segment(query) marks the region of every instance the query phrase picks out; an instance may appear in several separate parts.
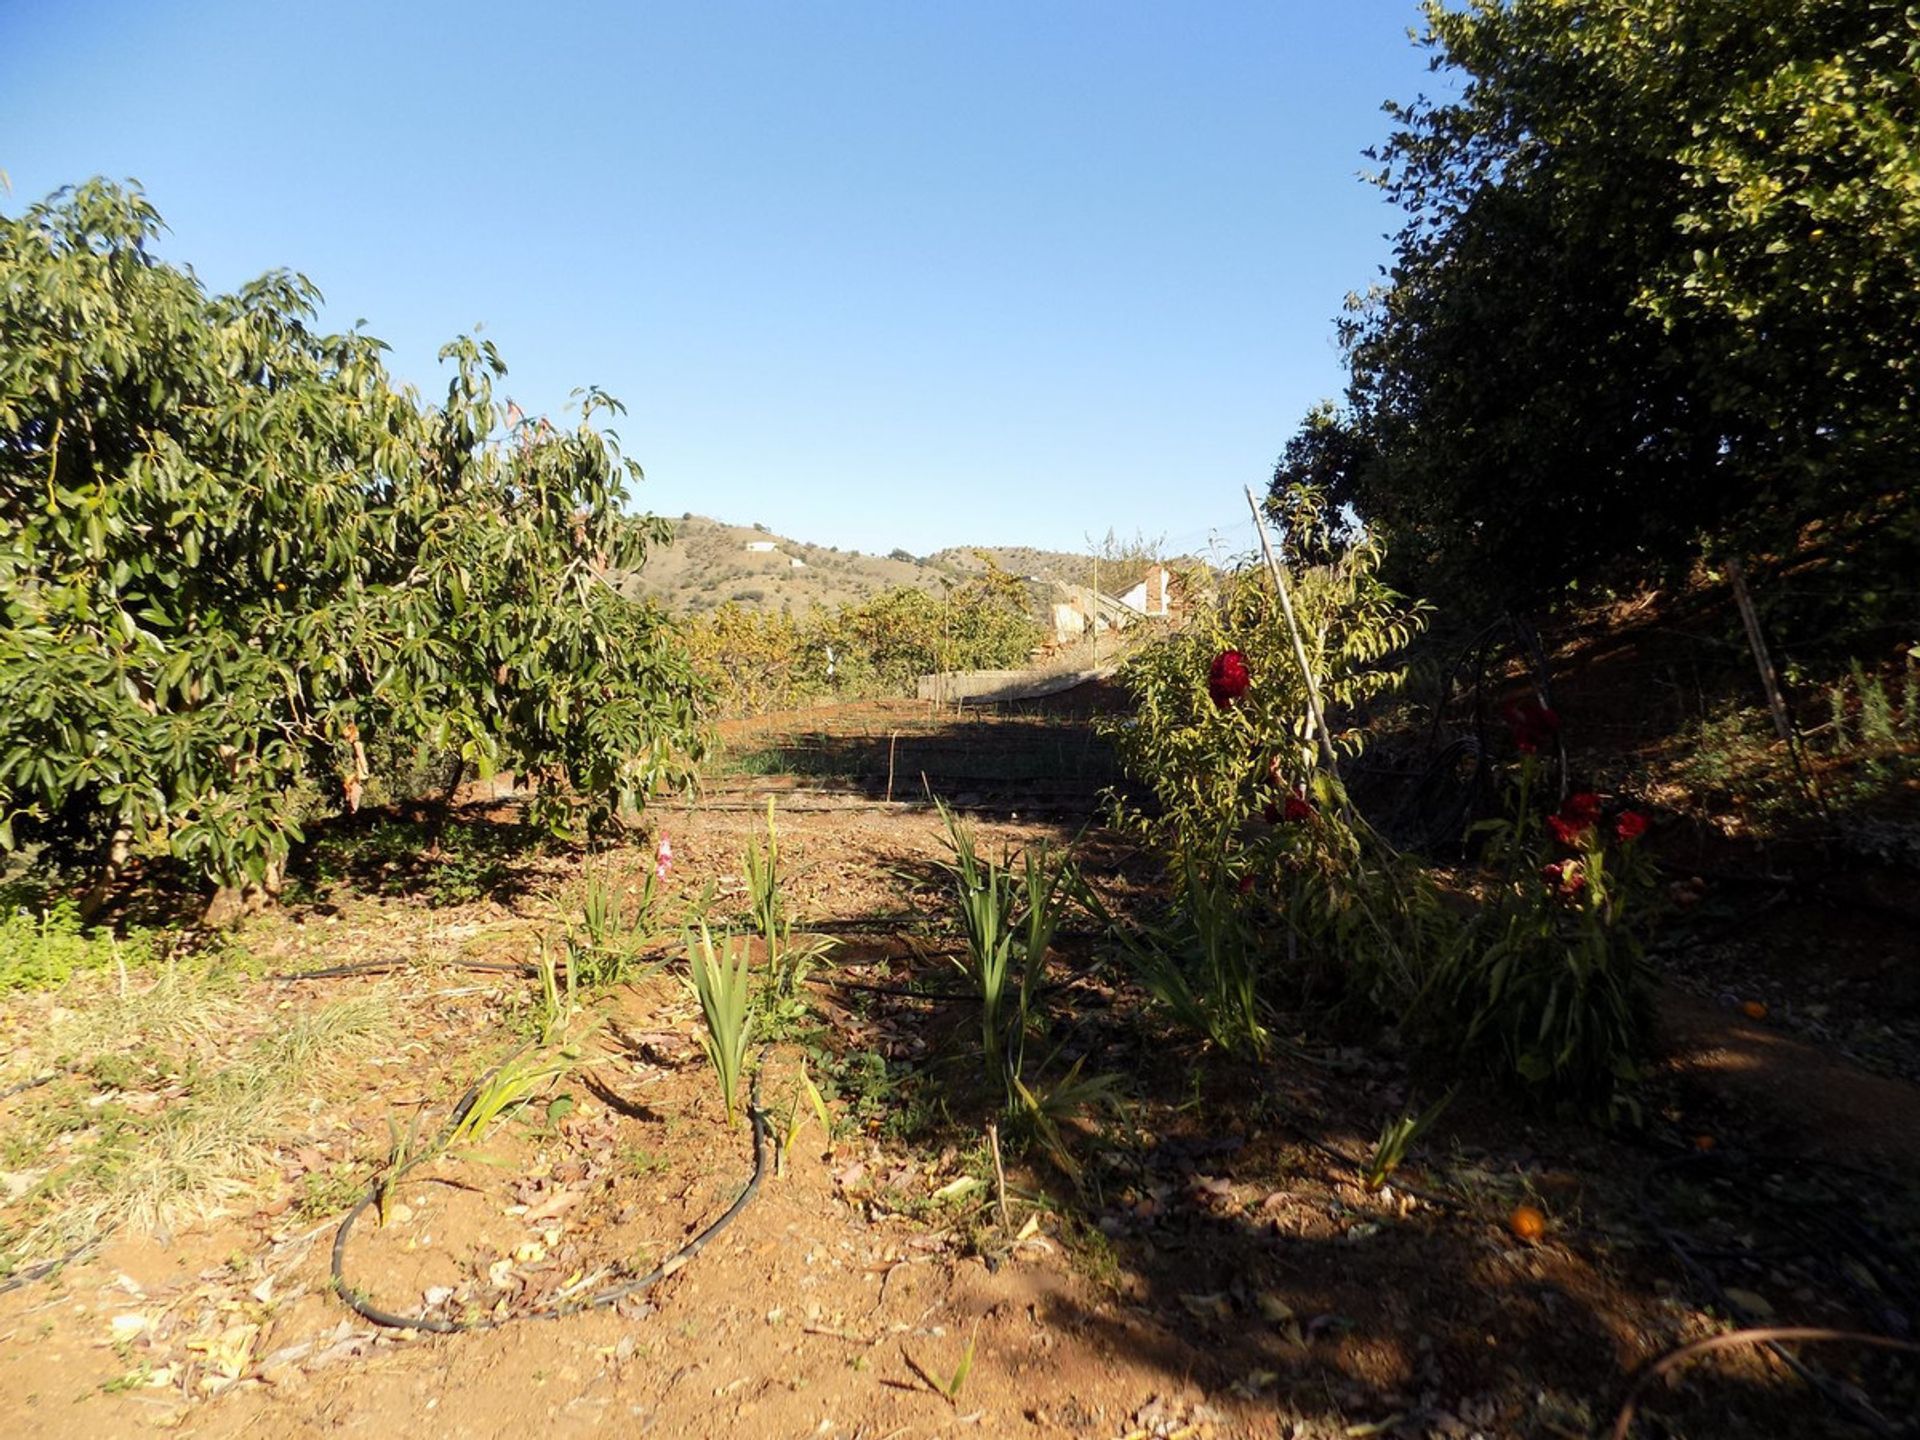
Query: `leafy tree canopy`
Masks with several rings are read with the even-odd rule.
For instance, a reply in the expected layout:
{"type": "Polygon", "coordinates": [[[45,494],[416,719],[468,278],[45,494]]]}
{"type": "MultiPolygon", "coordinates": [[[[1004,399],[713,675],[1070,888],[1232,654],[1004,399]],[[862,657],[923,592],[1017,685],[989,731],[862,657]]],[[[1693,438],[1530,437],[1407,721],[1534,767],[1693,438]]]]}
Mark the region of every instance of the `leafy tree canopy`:
{"type": "Polygon", "coordinates": [[[603,814],[675,779],[699,742],[698,686],[658,616],[615,595],[600,577],[607,564],[636,565],[667,527],[622,509],[638,470],[596,420],[620,407],[589,390],[571,429],[523,419],[492,396],[504,367],[492,347],[461,338],[441,352],[454,371],[437,406],[392,383],[372,336],[314,332],[318,292],[299,275],[270,273],[232,295],[209,295],[194,276],[150,253],[162,222],[141,193],[95,180],[0,221],[0,802],[0,841],[48,840],[97,855],[149,839],[223,884],[271,882],[317,796],[355,804],[376,734],[454,750],[476,768],[508,767],[542,782],[535,805],[552,824],[603,814]]]}
{"type": "Polygon", "coordinates": [[[1781,541],[1810,517],[1835,515],[1911,489],[1920,371],[1912,336],[1920,332],[1920,29],[1909,6],[1884,0],[1477,0],[1465,8],[1425,7],[1434,67],[1464,81],[1456,99],[1388,107],[1397,127],[1378,152],[1380,185],[1408,213],[1385,284],[1351,301],[1340,331],[1351,373],[1344,406],[1312,413],[1276,467],[1276,486],[1321,482],[1383,532],[1405,584],[1493,601],[1536,598],[1614,565],[1653,566],[1691,554],[1703,536],[1731,529],[1748,545],[1781,541]]]}

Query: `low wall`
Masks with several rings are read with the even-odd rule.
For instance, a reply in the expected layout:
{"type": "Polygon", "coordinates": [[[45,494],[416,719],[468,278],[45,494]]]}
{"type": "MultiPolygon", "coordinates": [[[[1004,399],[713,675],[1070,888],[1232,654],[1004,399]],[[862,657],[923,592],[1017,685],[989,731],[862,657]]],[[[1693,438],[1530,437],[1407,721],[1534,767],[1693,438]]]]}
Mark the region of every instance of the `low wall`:
{"type": "Polygon", "coordinates": [[[1009,701],[1039,698],[1068,690],[1085,683],[1111,676],[1115,667],[1105,666],[1091,669],[1045,672],[1029,670],[987,670],[943,673],[919,676],[917,683],[917,698],[924,701],[940,701],[956,703],[1009,701]]]}

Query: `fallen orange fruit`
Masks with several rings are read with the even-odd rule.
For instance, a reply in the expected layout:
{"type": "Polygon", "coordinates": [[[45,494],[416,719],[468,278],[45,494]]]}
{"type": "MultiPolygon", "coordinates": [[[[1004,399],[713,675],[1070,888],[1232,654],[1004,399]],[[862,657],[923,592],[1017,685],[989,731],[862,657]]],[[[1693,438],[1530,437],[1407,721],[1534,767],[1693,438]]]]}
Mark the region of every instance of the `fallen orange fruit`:
{"type": "Polygon", "coordinates": [[[1535,1244],[1544,1237],[1547,1226],[1546,1216],[1537,1207],[1524,1204],[1516,1206],[1509,1216],[1508,1227],[1515,1237],[1528,1244],[1535,1244]]]}
{"type": "Polygon", "coordinates": [[[1742,1004],[1741,1011],[1750,1019],[1756,1021],[1764,1020],[1768,1014],[1768,1008],[1764,1003],[1756,1000],[1750,1000],[1742,1004]]]}
{"type": "Polygon", "coordinates": [[[1712,1135],[1703,1133],[1695,1137],[1693,1143],[1696,1150],[1704,1153],[1715,1149],[1716,1140],[1712,1135]]]}

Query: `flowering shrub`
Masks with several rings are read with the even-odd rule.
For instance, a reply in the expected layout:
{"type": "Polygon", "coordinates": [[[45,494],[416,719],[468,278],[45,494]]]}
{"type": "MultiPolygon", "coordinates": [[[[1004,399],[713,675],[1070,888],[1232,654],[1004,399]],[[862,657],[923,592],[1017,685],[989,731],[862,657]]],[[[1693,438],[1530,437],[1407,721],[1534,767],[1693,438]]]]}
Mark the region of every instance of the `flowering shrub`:
{"type": "MultiPolygon", "coordinates": [[[[1212,606],[1197,606],[1183,628],[1134,656],[1118,677],[1135,702],[1131,715],[1104,728],[1127,772],[1153,792],[1153,809],[1123,809],[1122,820],[1160,848],[1214,865],[1239,849],[1240,836],[1270,808],[1283,819],[1299,820],[1317,749],[1306,693],[1272,581],[1262,566],[1249,565],[1216,580],[1195,576],[1186,587],[1191,596],[1216,592],[1212,606]]],[[[1356,755],[1367,703],[1399,687],[1404,672],[1392,659],[1424,624],[1424,608],[1408,602],[1377,579],[1382,554],[1369,538],[1345,531],[1321,493],[1303,488],[1290,494],[1282,517],[1293,552],[1322,562],[1299,568],[1291,581],[1295,606],[1337,751],[1356,755]]]]}
{"type": "MultiPolygon", "coordinates": [[[[1276,953],[1341,964],[1353,991],[1383,1002],[1409,994],[1415,982],[1402,939],[1420,926],[1389,917],[1411,896],[1398,859],[1352,822],[1339,782],[1322,769],[1307,691],[1271,578],[1263,567],[1247,566],[1216,581],[1216,603],[1193,614],[1184,628],[1135,655],[1119,674],[1134,700],[1133,714],[1104,727],[1127,771],[1153,793],[1151,806],[1117,805],[1118,819],[1164,857],[1176,894],[1166,920],[1128,937],[1127,952],[1144,984],[1174,1015],[1225,1048],[1259,1054],[1268,1043],[1262,1013],[1276,953]]],[[[1392,660],[1423,624],[1423,612],[1378,581],[1379,551],[1365,536],[1346,531],[1320,494],[1304,488],[1288,494],[1283,516],[1290,553],[1315,560],[1292,574],[1293,602],[1338,754],[1358,753],[1367,704],[1399,686],[1403,673],[1392,660]]],[[[1187,593],[1203,594],[1209,582],[1197,576],[1187,593]]]]}
{"type": "Polygon", "coordinates": [[[1562,722],[1556,712],[1531,696],[1509,701],[1502,709],[1502,714],[1513,736],[1516,748],[1521,754],[1533,754],[1557,742],[1562,722]]]}
{"type": "Polygon", "coordinates": [[[1223,708],[1239,699],[1249,689],[1250,677],[1244,655],[1237,648],[1220,652],[1209,671],[1208,691],[1215,705],[1223,708]]]}
{"type": "Polygon", "coordinates": [[[1619,1086],[1636,1078],[1648,1020],[1637,921],[1653,875],[1638,843],[1649,827],[1644,813],[1626,809],[1609,818],[1598,794],[1573,792],[1554,811],[1542,814],[1534,799],[1543,764],[1526,752],[1504,816],[1475,827],[1488,838],[1484,857],[1495,875],[1481,904],[1449,944],[1416,1006],[1416,1023],[1435,1044],[1468,1055],[1546,1098],[1625,1103],[1619,1086]]]}

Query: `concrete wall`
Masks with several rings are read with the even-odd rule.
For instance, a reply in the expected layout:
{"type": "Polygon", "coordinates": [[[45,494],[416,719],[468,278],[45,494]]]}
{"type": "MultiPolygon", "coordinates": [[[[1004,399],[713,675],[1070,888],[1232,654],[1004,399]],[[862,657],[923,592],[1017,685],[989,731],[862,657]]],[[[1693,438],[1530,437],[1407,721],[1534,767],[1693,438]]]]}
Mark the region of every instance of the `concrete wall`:
{"type": "Polygon", "coordinates": [[[961,702],[1030,699],[1056,693],[1113,673],[1114,667],[1105,666],[1097,669],[1036,674],[1033,670],[993,670],[924,675],[917,680],[917,698],[924,701],[961,702]]]}

